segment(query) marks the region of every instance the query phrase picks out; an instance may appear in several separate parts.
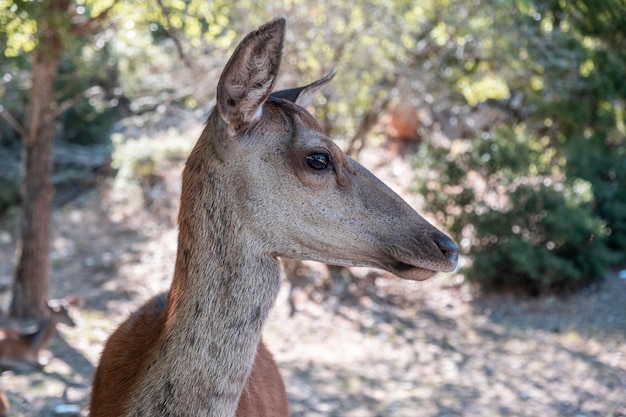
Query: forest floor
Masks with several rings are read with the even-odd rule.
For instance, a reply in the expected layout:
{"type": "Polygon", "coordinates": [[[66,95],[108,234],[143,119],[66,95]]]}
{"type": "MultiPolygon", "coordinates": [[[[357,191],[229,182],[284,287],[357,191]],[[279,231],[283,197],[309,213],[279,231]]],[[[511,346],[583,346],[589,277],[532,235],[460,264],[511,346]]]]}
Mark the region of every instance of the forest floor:
{"type": "MultiPolygon", "coordinates": [[[[279,298],[263,337],[274,354],[286,383],[293,417],[370,417],[519,416],[626,417],[626,280],[610,273],[601,284],[575,295],[526,298],[519,295],[483,295],[456,274],[441,275],[423,283],[405,282],[380,271],[364,269],[349,270],[361,280],[349,281],[344,274],[328,280],[329,270],[318,263],[291,263],[279,298]],[[288,298],[291,287],[296,312],[292,317],[288,298]]],[[[23,373],[3,372],[0,383],[11,403],[10,417],[87,415],[91,380],[104,342],[117,325],[148,298],[168,288],[172,274],[177,235],[175,224],[183,160],[167,161],[156,180],[140,194],[115,186],[111,179],[54,211],[50,285],[51,298],[80,294],[85,304],[71,312],[78,325],[72,329],[62,325],[46,352],[50,362],[42,370],[23,373]]],[[[414,204],[420,203],[408,193],[413,180],[410,157],[369,149],[363,155],[363,162],[414,204]]],[[[0,218],[0,305],[6,313],[10,295],[17,225],[14,214],[0,218]]],[[[0,327],[26,325],[8,321],[2,316],[0,327]]]]}

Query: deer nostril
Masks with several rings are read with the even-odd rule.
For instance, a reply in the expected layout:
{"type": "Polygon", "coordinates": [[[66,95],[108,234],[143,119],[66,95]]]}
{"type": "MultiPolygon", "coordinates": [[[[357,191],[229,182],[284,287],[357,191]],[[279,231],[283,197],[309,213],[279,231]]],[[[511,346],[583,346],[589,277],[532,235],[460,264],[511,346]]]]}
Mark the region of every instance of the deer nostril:
{"type": "Polygon", "coordinates": [[[459,250],[455,243],[449,238],[442,234],[433,236],[433,240],[443,255],[452,263],[456,264],[458,260],[459,250]]]}

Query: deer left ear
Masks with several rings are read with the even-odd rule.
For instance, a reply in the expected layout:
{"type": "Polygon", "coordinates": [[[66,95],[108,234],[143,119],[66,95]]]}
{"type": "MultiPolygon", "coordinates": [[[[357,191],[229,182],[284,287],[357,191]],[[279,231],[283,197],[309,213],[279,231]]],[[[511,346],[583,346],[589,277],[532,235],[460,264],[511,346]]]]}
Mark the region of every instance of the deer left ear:
{"type": "Polygon", "coordinates": [[[278,73],[282,54],[286,22],[285,18],[281,17],[273,20],[246,36],[238,46],[222,72],[217,88],[217,108],[221,117],[228,125],[232,133],[239,133],[248,129],[253,122],[260,118],[263,103],[269,96],[274,86],[278,73]]]}
{"type": "Polygon", "coordinates": [[[273,92],[270,97],[285,99],[303,107],[307,107],[311,102],[316,93],[320,90],[333,79],[337,72],[337,68],[335,68],[322,78],[308,85],[301,87],[273,92]]]}

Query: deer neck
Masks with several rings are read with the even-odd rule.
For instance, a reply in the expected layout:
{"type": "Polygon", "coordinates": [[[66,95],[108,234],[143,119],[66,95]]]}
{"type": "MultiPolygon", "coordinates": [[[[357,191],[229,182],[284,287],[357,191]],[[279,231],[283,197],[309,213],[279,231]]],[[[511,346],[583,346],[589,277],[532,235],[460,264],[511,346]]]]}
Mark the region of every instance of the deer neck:
{"type": "Polygon", "coordinates": [[[280,285],[280,271],[277,259],[259,252],[256,245],[248,239],[234,204],[228,204],[228,193],[212,182],[215,177],[206,171],[208,164],[195,161],[192,153],[183,175],[183,194],[179,216],[179,240],[174,280],[169,294],[158,353],[158,361],[153,361],[149,369],[149,376],[135,397],[139,402],[128,415],[166,415],[165,410],[174,410],[181,415],[234,417],[240,396],[252,368],[263,325],[276,299],[280,285]]]}

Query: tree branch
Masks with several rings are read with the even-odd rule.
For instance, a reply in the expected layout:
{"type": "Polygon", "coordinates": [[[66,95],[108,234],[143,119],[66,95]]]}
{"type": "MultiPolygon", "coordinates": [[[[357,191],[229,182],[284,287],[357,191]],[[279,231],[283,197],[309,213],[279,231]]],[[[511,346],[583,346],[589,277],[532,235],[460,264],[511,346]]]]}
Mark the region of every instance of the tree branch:
{"type": "Polygon", "coordinates": [[[57,118],[66,111],[82,100],[86,98],[91,98],[103,94],[103,89],[99,86],[92,86],[83,91],[68,99],[63,101],[55,110],[54,108],[53,116],[55,119],[57,118]]]}
{"type": "Polygon", "coordinates": [[[387,98],[380,101],[377,100],[363,116],[353,136],[350,141],[345,153],[352,157],[356,158],[363,148],[364,148],[368,135],[375,126],[379,119],[379,114],[388,107],[390,100],[391,99],[387,98]]]}
{"type": "MultiPolygon", "coordinates": [[[[84,36],[93,35],[101,31],[103,26],[104,21],[108,18],[108,16],[111,11],[121,0],[113,0],[113,3],[99,14],[98,15],[87,20],[81,22],[77,22],[72,24],[72,31],[75,35],[84,36]]],[[[74,16],[76,19],[77,15],[74,16]]]]}
{"type": "Polygon", "coordinates": [[[183,50],[182,45],[175,32],[171,24],[170,17],[170,13],[161,0],[156,0],[159,5],[167,23],[167,27],[166,29],[168,37],[173,41],[175,45],[179,55],[181,59],[187,68],[192,68],[191,64],[183,50]]]}
{"type": "Polygon", "coordinates": [[[23,138],[25,138],[27,133],[26,129],[0,104],[0,115],[19,135],[23,138]]]}

